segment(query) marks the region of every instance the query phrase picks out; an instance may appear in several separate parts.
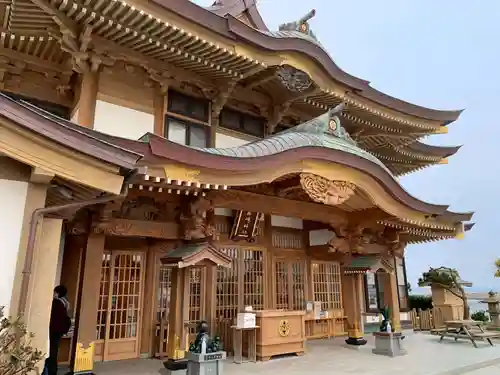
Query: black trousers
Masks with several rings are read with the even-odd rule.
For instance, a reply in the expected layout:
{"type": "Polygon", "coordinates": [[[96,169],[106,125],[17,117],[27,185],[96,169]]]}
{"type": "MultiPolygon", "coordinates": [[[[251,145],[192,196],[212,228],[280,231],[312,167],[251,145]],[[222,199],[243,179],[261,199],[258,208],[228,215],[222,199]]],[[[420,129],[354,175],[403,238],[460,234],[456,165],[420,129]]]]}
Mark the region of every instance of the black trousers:
{"type": "Polygon", "coordinates": [[[59,333],[50,333],[49,338],[49,356],[46,360],[47,369],[48,371],[48,375],[57,375],[57,371],[58,365],[57,360],[60,343],[63,335],[59,333]]]}

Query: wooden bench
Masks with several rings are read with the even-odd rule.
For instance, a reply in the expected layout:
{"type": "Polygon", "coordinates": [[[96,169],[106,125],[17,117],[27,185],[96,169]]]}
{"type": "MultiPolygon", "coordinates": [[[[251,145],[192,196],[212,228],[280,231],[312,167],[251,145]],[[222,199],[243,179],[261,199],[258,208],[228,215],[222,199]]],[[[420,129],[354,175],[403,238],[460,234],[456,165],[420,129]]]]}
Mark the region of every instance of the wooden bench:
{"type": "Polygon", "coordinates": [[[439,334],[443,332],[445,332],[448,330],[445,328],[434,328],[436,329],[431,329],[430,333],[433,334],[439,334]]]}
{"type": "Polygon", "coordinates": [[[500,338],[500,332],[472,332],[471,334],[473,338],[483,339],[481,340],[486,341],[492,346],[494,346],[491,340],[491,339],[500,338]]]}

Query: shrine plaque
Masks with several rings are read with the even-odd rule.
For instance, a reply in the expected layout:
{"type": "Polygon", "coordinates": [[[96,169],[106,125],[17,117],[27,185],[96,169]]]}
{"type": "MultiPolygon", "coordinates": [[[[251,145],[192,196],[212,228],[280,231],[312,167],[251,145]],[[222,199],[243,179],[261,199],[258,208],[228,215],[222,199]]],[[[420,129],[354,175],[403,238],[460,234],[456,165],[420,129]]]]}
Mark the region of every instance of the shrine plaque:
{"type": "Polygon", "coordinates": [[[251,242],[254,242],[257,235],[258,229],[261,219],[262,214],[254,212],[239,210],[236,214],[230,236],[230,239],[235,241],[244,240],[251,242]]]}

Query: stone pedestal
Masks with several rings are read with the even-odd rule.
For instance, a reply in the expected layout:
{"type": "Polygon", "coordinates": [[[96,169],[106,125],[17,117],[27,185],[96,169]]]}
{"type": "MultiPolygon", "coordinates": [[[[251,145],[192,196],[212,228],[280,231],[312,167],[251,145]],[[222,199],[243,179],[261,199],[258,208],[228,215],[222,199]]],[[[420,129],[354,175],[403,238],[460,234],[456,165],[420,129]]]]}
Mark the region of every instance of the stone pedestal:
{"type": "Polygon", "coordinates": [[[488,313],[491,321],[487,328],[494,329],[500,329],[500,299],[497,299],[499,298],[495,296],[487,299],[488,300],[481,301],[481,303],[486,303],[488,306],[488,313]]]}
{"type": "Polygon", "coordinates": [[[170,359],[164,362],[164,366],[166,370],[166,375],[186,375],[187,371],[188,361],[187,359],[176,360],[172,360],[170,359]]]}
{"type": "Polygon", "coordinates": [[[188,360],[187,371],[187,375],[223,375],[223,360],[226,359],[226,352],[220,351],[221,352],[209,353],[198,353],[186,352],[186,359],[188,360]]]}
{"type": "Polygon", "coordinates": [[[372,353],[392,357],[405,355],[408,353],[403,349],[402,342],[404,337],[401,333],[375,332],[373,334],[375,338],[375,347],[372,351],[372,353]]]}

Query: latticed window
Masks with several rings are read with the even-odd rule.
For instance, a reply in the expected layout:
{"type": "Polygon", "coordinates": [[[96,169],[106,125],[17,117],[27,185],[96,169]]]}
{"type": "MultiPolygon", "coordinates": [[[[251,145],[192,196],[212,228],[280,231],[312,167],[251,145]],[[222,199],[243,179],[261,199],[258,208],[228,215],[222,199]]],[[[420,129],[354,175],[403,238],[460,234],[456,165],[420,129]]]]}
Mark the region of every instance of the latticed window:
{"type": "Polygon", "coordinates": [[[97,315],[96,338],[98,340],[105,340],[108,309],[109,285],[110,280],[111,266],[111,253],[105,251],[102,257],[100,289],[97,315]]]}
{"type": "Polygon", "coordinates": [[[313,293],[314,297],[314,301],[318,301],[322,302],[322,309],[338,309],[342,308],[341,277],[340,267],[339,263],[333,262],[313,262],[312,265],[313,293]]]}
{"type": "Polygon", "coordinates": [[[157,322],[163,321],[168,322],[168,314],[170,301],[171,287],[171,276],[172,266],[162,265],[161,264],[159,274],[159,287],[157,291],[157,322]]]}
{"type": "Polygon", "coordinates": [[[300,259],[277,259],[275,262],[275,295],[276,309],[293,310],[300,310],[304,309],[305,303],[305,261],[300,259]]]}
{"type": "Polygon", "coordinates": [[[289,307],[288,279],[288,266],[284,260],[279,260],[275,262],[275,284],[276,306],[277,309],[288,309],[289,307]]]}
{"type": "Polygon", "coordinates": [[[396,270],[398,289],[399,303],[400,309],[408,309],[408,285],[407,281],[406,272],[405,262],[404,258],[396,258],[396,270]]]}
{"type": "Polygon", "coordinates": [[[217,267],[216,286],[215,316],[216,324],[215,331],[220,335],[226,348],[232,348],[232,332],[230,327],[234,325],[238,312],[243,311],[245,306],[251,306],[255,310],[262,310],[264,307],[264,252],[259,249],[253,249],[241,247],[223,247],[220,250],[228,255],[232,258],[232,263],[230,268],[221,267],[217,267]]]}

